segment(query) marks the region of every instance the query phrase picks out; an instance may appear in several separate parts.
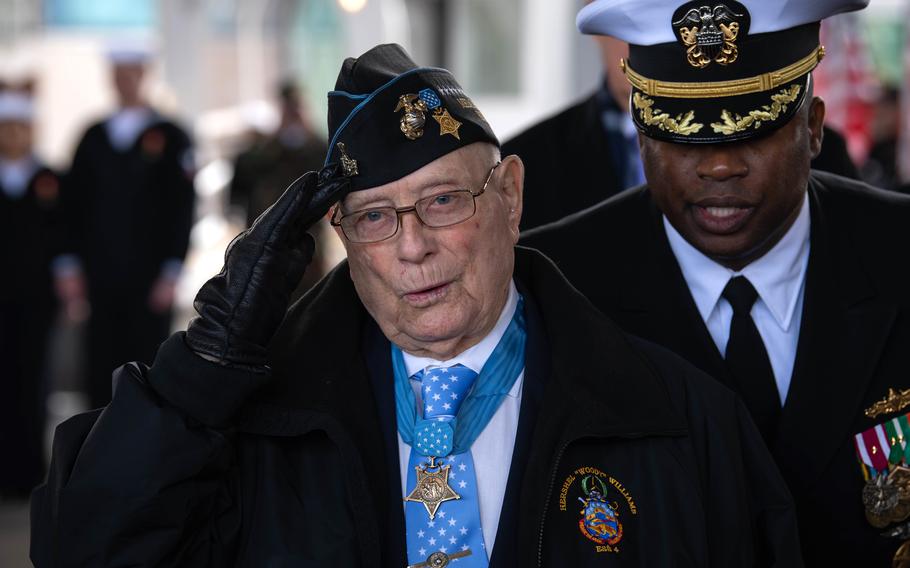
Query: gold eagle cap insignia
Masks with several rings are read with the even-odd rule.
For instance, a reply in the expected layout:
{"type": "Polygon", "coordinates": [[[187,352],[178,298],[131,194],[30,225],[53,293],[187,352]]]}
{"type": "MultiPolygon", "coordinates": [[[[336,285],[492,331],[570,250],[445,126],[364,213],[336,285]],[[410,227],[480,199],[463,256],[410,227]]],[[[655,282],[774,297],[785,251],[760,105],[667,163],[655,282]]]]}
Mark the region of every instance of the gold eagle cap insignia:
{"type": "Polygon", "coordinates": [[[705,68],[713,62],[723,65],[730,65],[738,59],[739,49],[736,43],[741,31],[748,26],[748,17],[743,6],[743,13],[738,12],[724,4],[718,4],[712,7],[707,5],[691,8],[672,24],[680,40],[686,48],[687,61],[692,66],[699,69],[705,68]]]}

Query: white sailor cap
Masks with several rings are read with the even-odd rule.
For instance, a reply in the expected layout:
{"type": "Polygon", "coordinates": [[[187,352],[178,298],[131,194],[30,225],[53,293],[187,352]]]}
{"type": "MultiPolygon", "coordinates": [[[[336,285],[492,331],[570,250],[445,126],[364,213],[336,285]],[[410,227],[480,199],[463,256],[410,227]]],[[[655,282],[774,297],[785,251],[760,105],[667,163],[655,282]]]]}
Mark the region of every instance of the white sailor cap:
{"type": "Polygon", "coordinates": [[[786,124],[800,107],[809,87],[809,73],[824,57],[824,47],[819,44],[819,21],[832,15],[864,8],[869,0],[694,0],[686,2],[661,0],[595,0],[578,12],[577,25],[583,33],[612,36],[630,43],[630,58],[620,63],[632,87],[630,108],[637,127],[647,136],[674,142],[697,143],[729,142],[768,133],[786,124]]]}
{"type": "Polygon", "coordinates": [[[5,122],[31,122],[34,116],[34,106],[32,98],[26,94],[18,91],[0,91],[0,121],[5,122]]]}
{"type": "Polygon", "coordinates": [[[148,63],[155,56],[154,42],[148,38],[142,37],[116,37],[108,40],[105,49],[105,53],[108,61],[114,65],[140,65],[148,63]]]}

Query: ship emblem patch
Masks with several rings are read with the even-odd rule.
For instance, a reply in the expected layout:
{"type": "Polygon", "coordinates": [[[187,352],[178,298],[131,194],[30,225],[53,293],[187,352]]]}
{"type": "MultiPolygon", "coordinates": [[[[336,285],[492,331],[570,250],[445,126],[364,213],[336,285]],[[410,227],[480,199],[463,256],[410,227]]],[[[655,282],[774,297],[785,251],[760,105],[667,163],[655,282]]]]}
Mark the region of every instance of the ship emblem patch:
{"type": "Polygon", "coordinates": [[[587,540],[593,543],[597,552],[620,553],[619,545],[624,536],[623,516],[636,516],[638,511],[632,496],[620,481],[593,467],[580,467],[564,480],[559,497],[559,507],[561,511],[570,512],[574,510],[577,514],[576,520],[579,531],[587,540]],[[576,500],[581,508],[575,508],[571,503],[576,500]]]}

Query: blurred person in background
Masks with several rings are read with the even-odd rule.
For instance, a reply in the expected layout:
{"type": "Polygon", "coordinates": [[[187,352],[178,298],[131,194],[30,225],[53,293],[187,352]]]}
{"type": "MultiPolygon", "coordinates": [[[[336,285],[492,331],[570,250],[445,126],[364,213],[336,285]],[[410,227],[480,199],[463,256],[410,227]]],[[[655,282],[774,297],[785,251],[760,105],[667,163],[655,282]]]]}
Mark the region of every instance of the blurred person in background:
{"type": "Polygon", "coordinates": [[[897,160],[897,151],[901,125],[900,98],[900,90],[893,86],[887,86],[883,90],[876,106],[872,128],[872,146],[861,171],[863,179],[869,183],[878,187],[910,193],[910,185],[902,185],[899,176],[897,160]]]}
{"type": "MultiPolygon", "coordinates": [[[[300,90],[293,80],[286,80],[279,85],[280,121],[277,130],[272,134],[256,139],[252,145],[237,156],[234,163],[234,174],[230,186],[230,201],[245,211],[248,226],[277,199],[288,186],[305,172],[321,168],[327,152],[327,144],[324,136],[312,127],[300,90]]],[[[325,248],[327,240],[331,235],[327,220],[312,228],[319,244],[312,264],[298,287],[295,297],[306,291],[327,272],[325,248]]]]}
{"type": "Polygon", "coordinates": [[[595,35],[603,68],[603,77],[599,88],[587,98],[531,127],[503,144],[503,153],[520,155],[527,168],[524,207],[521,225],[522,230],[530,229],[556,220],[586,208],[627,188],[644,183],[644,175],[639,154],[637,131],[628,112],[631,88],[618,64],[620,58],[628,57],[628,45],[619,39],[595,35]],[[569,187],[573,192],[570,200],[564,193],[569,187]]]}
{"type": "MultiPolygon", "coordinates": [[[[643,184],[645,180],[639,149],[638,134],[629,112],[631,89],[619,61],[628,57],[628,43],[614,37],[592,36],[597,43],[603,70],[603,78],[597,91],[583,100],[530,128],[504,143],[502,151],[519,155],[525,162],[528,174],[525,189],[525,212],[522,219],[522,230],[527,230],[556,220],[591,206],[627,188],[643,184]],[[566,194],[567,188],[571,188],[571,199],[566,194]]],[[[836,131],[825,125],[822,150],[812,162],[812,167],[856,179],[860,177],[847,151],[845,139],[836,131]]]]}
{"type": "Polygon", "coordinates": [[[188,246],[194,206],[193,161],[191,140],[182,128],[153,109],[142,95],[142,84],[152,52],[144,46],[114,46],[107,52],[120,108],[114,114],[90,126],[78,144],[63,191],[67,235],[54,265],[58,292],[65,306],[89,302],[87,390],[92,407],[104,406],[111,398],[111,372],[123,358],[152,361],[156,347],[168,335],[176,286],[188,246]]]}
{"type": "Polygon", "coordinates": [[[0,266],[4,267],[0,281],[0,360],[3,366],[0,372],[0,454],[3,464],[0,468],[0,498],[26,498],[32,488],[40,482],[45,472],[43,444],[45,381],[45,358],[50,327],[55,313],[55,306],[50,267],[54,237],[59,227],[59,200],[61,183],[59,177],[33,154],[33,124],[34,108],[30,84],[19,88],[0,87],[0,266]]]}

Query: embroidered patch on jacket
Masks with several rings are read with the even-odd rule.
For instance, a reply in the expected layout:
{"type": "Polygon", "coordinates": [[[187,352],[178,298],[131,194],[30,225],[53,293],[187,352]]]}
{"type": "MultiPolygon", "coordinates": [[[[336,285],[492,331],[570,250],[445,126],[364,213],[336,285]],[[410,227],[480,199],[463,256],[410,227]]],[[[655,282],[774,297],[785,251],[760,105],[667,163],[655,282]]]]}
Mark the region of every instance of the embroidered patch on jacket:
{"type": "Polygon", "coordinates": [[[619,544],[624,535],[621,517],[627,514],[637,516],[637,507],[631,495],[621,482],[597,468],[584,466],[577,469],[563,481],[559,497],[559,510],[565,512],[578,511],[577,525],[582,535],[593,543],[598,553],[620,553],[619,544]],[[581,507],[577,510],[572,504],[576,498],[581,507]]]}

